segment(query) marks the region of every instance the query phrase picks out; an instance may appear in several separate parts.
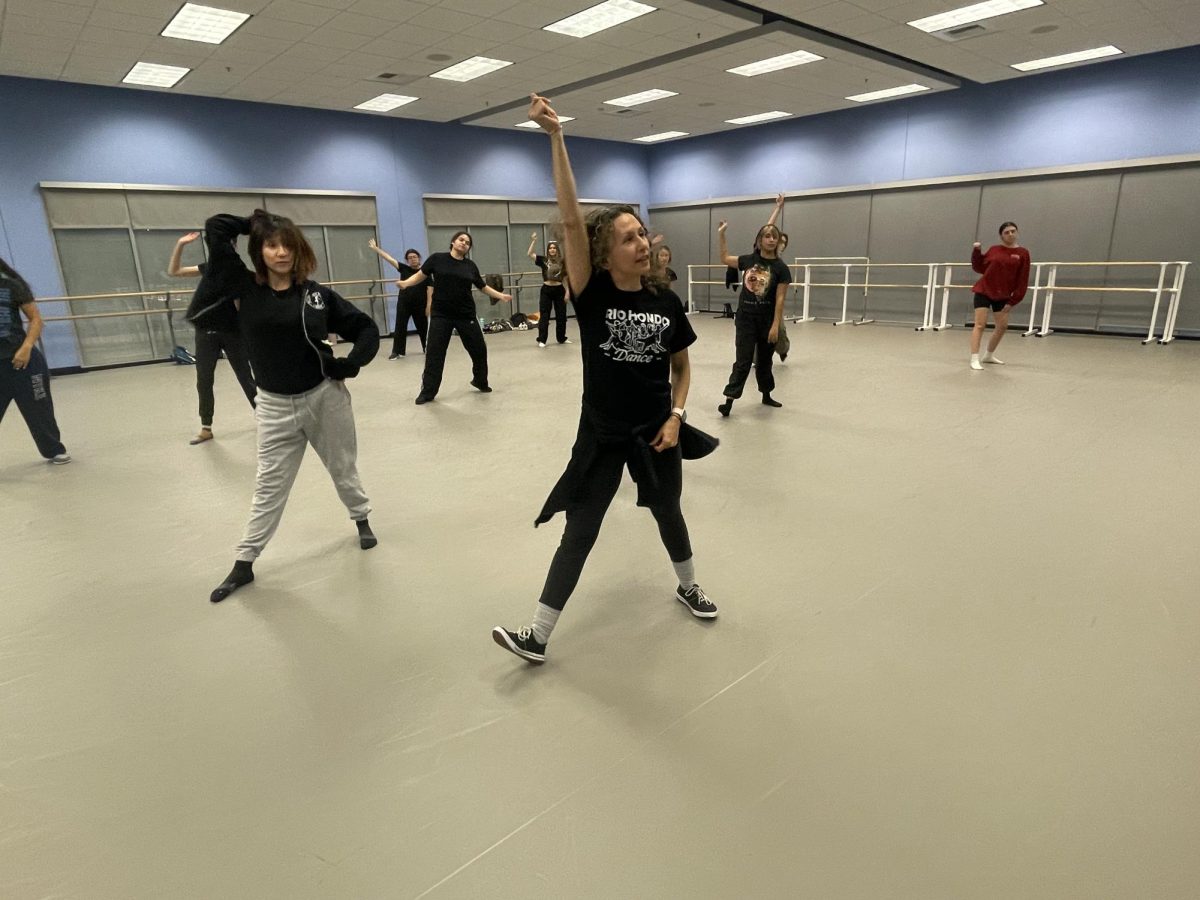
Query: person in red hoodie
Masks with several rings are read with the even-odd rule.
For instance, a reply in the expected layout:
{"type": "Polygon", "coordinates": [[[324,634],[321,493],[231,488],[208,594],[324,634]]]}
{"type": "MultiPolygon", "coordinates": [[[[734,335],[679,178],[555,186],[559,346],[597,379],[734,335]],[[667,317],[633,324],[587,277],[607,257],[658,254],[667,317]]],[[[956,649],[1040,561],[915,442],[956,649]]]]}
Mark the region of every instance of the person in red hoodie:
{"type": "Polygon", "coordinates": [[[995,356],[995,352],[1007,328],[1011,308],[1022,300],[1027,290],[1031,260],[1027,250],[1018,245],[1018,228],[1014,222],[1005,222],[998,228],[1002,243],[991,247],[984,253],[979,242],[974,242],[972,254],[972,267],[983,276],[974,286],[974,323],[970,346],[971,353],[970,366],[973,370],[981,370],[984,363],[1003,365],[1002,361],[995,356]],[[993,313],[995,329],[984,354],[980,355],[982,337],[986,328],[989,307],[993,313]]]}

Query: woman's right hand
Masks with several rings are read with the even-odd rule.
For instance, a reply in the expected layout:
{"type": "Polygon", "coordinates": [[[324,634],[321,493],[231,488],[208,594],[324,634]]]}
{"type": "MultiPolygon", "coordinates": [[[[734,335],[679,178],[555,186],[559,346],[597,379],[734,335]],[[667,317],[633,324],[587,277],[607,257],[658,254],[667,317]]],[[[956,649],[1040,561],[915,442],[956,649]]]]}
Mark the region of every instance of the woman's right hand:
{"type": "Polygon", "coordinates": [[[981,249],[981,242],[977,241],[973,243],[973,248],[976,249],[981,249]]]}
{"type": "Polygon", "coordinates": [[[721,220],[718,225],[717,233],[723,235],[726,231],[728,224],[726,220],[721,220]]]}
{"type": "Polygon", "coordinates": [[[527,117],[537,123],[542,129],[551,134],[561,131],[561,124],[555,111],[550,107],[548,98],[539,95],[531,92],[531,102],[527,117]]]}
{"type": "Polygon", "coordinates": [[[373,250],[378,249],[378,245],[374,238],[368,240],[368,244],[369,248],[373,250]]]}
{"type": "Polygon", "coordinates": [[[178,238],[177,244],[181,246],[188,244],[196,240],[200,237],[200,232],[190,232],[178,238]]]}

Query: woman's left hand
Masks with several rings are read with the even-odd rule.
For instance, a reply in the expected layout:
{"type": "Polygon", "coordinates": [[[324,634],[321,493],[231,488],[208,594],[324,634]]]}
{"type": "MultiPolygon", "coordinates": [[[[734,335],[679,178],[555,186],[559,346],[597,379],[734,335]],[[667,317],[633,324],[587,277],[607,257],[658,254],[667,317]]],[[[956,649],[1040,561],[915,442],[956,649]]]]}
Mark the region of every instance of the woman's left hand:
{"type": "Polygon", "coordinates": [[[679,433],[681,425],[680,418],[671,414],[660,428],[656,436],[649,446],[660,453],[677,446],[679,439],[679,433]]]}
{"type": "Polygon", "coordinates": [[[513,299],[512,295],[505,293],[501,293],[497,299],[501,302],[511,303],[513,299]]]}
{"type": "Polygon", "coordinates": [[[14,354],[12,358],[12,364],[14,369],[25,369],[29,363],[31,355],[31,348],[22,345],[14,354]]]}
{"type": "Polygon", "coordinates": [[[768,335],[768,341],[770,344],[774,344],[778,343],[779,335],[779,327],[774,325],[770,329],[768,335]]]}

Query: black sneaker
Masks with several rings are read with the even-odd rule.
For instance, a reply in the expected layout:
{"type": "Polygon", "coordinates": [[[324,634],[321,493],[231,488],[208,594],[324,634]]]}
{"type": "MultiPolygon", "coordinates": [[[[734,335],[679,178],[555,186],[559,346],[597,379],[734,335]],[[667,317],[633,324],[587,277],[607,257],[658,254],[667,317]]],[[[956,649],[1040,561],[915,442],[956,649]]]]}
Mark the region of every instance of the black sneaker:
{"type": "Polygon", "coordinates": [[[717,607],[707,597],[697,584],[685,590],[682,586],[677,586],[676,599],[685,604],[694,616],[707,619],[716,618],[718,614],[717,607]]]}
{"type": "Polygon", "coordinates": [[[498,626],[492,630],[493,641],[505,649],[533,664],[542,664],[545,660],[545,644],[539,643],[533,635],[531,628],[523,628],[514,633],[498,626]]]}

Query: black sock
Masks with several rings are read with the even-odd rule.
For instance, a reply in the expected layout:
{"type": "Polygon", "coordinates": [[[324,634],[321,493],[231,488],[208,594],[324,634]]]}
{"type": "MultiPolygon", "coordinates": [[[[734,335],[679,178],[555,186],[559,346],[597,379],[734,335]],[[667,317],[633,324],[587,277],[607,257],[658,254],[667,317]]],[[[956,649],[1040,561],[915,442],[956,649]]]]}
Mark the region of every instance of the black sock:
{"type": "Polygon", "coordinates": [[[725,402],[718,406],[718,410],[722,416],[729,417],[734,402],[733,398],[726,398],[725,402]]]}
{"type": "Polygon", "coordinates": [[[781,408],[784,404],[772,398],[769,392],[762,394],[762,404],[774,408],[781,408]]]}
{"type": "Polygon", "coordinates": [[[371,529],[367,519],[357,520],[356,524],[360,539],[360,547],[364,550],[370,549],[376,546],[378,541],[371,529]]]}
{"type": "Polygon", "coordinates": [[[219,603],[240,587],[254,581],[254,575],[252,569],[253,562],[237,560],[227,578],[210,594],[210,602],[219,603]]]}

